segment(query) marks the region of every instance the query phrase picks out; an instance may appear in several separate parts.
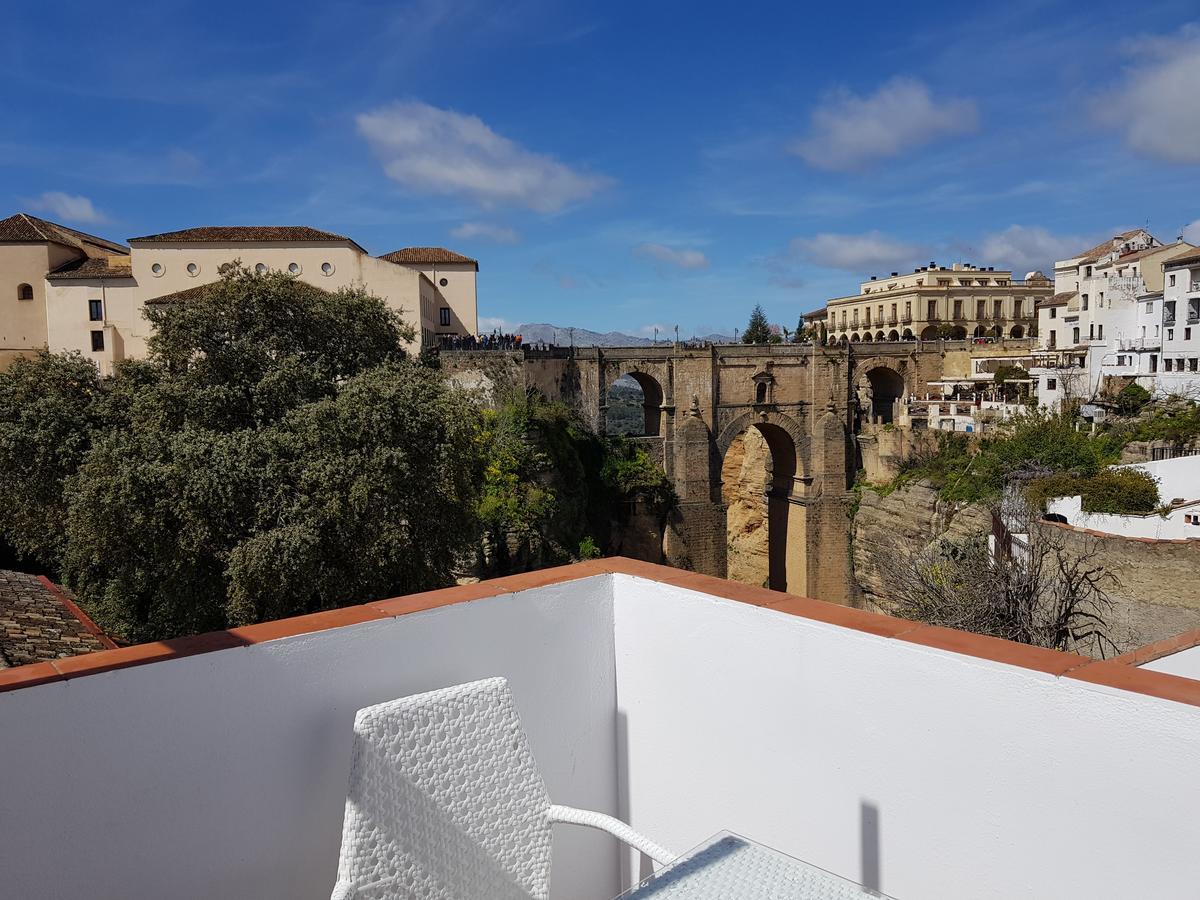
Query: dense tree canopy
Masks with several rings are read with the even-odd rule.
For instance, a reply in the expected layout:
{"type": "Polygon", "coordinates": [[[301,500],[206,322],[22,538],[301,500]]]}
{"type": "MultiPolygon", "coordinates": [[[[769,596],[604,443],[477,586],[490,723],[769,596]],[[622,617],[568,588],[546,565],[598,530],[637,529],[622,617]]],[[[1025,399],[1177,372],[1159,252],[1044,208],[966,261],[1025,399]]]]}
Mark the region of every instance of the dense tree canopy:
{"type": "Polygon", "coordinates": [[[100,379],[90,362],[76,355],[43,354],[0,375],[0,528],[11,545],[56,570],[105,626],[128,640],[148,640],[326,608],[395,592],[419,590],[450,583],[454,564],[473,542],[479,459],[476,406],[431,370],[405,359],[402,346],[411,331],[381,300],[356,289],[327,293],[280,274],[256,275],[235,267],[216,284],[148,312],[155,329],[146,361],[122,364],[114,378],[100,379]]]}

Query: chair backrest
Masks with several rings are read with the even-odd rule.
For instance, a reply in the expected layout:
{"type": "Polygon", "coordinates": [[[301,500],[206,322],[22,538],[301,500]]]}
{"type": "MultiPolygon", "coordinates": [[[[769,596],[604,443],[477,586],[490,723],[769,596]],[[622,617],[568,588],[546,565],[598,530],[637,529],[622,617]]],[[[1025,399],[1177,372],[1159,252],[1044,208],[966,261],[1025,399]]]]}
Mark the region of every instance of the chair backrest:
{"type": "Polygon", "coordinates": [[[504,678],[492,678],[390,701],[362,709],[356,714],[354,747],[335,897],[370,900],[399,897],[514,900],[543,899],[548,895],[551,849],[550,801],[520,722],[511,693],[504,678]]]}

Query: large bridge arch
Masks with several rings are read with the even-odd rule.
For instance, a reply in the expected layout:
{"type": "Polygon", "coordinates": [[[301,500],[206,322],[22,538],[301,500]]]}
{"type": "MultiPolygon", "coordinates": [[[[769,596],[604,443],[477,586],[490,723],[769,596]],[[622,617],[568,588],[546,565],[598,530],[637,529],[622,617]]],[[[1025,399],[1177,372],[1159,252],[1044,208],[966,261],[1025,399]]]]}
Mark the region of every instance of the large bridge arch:
{"type": "MultiPolygon", "coordinates": [[[[745,500],[740,479],[745,472],[745,460],[741,472],[728,464],[737,457],[729,452],[739,440],[744,442],[751,430],[765,443],[767,450],[761,479],[753,481],[755,491],[760,485],[765,506],[762,522],[766,530],[767,562],[765,573],[752,567],[726,571],[726,577],[739,577],[752,583],[763,583],[772,589],[807,594],[807,528],[806,509],[798,504],[797,486],[807,473],[810,439],[798,421],[790,416],[769,409],[741,414],[722,429],[716,440],[723,501],[728,508],[745,500]]],[[[732,532],[740,525],[727,519],[727,542],[732,553],[738,536],[732,532]]]]}

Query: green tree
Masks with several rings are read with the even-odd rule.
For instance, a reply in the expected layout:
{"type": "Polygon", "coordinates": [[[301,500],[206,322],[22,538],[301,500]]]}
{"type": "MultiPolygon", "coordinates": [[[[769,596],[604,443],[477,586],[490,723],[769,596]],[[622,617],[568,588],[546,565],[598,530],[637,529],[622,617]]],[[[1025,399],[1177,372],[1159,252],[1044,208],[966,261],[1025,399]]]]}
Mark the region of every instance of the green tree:
{"type": "Polygon", "coordinates": [[[742,338],[743,343],[750,344],[772,343],[778,341],[778,336],[772,334],[765,314],[760,304],[756,305],[751,314],[742,338]]]}
{"type": "Polygon", "coordinates": [[[95,365],[78,354],[53,354],[41,352],[31,359],[17,359],[0,377],[0,534],[20,553],[46,565],[60,557],[65,545],[63,525],[68,511],[64,485],[90,450],[93,435],[105,420],[105,391],[95,365]]]}
{"type": "Polygon", "coordinates": [[[1131,382],[1122,388],[1116,397],[1117,408],[1121,415],[1128,416],[1136,415],[1151,401],[1151,395],[1149,391],[1135,382],[1131,382]]]}
{"type": "Polygon", "coordinates": [[[455,564],[474,545],[480,460],[477,407],[436,372],[405,359],[401,342],[413,333],[382,300],[357,289],[328,294],[285,275],[255,275],[235,266],[217,283],[148,312],[155,329],[146,362],[123,365],[112,379],[97,380],[93,366],[77,357],[45,355],[0,376],[0,518],[9,541],[60,573],[102,625],[131,641],[152,640],[327,608],[451,583],[455,564]]]}

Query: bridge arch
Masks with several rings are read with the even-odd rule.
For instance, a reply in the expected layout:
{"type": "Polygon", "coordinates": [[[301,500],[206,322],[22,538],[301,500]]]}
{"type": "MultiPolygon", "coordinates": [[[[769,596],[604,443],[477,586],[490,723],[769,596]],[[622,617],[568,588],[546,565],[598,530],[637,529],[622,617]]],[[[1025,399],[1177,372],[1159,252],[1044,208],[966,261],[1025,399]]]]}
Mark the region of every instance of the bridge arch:
{"type": "Polygon", "coordinates": [[[664,394],[662,386],[656,378],[645,372],[634,369],[623,373],[609,384],[606,392],[605,401],[608,412],[606,419],[606,434],[627,434],[631,436],[661,436],[663,432],[663,408],[664,394]],[[618,409],[628,406],[634,402],[641,406],[641,413],[635,428],[615,420],[618,409]],[[636,392],[628,391],[631,386],[636,386],[636,392]],[[640,402],[635,393],[640,393],[640,402]]]}
{"type": "MultiPolygon", "coordinates": [[[[810,440],[796,420],[774,411],[746,412],[723,428],[716,441],[720,464],[722,499],[727,508],[727,577],[767,586],[780,591],[805,592],[806,566],[806,524],[804,509],[793,503],[798,474],[805,472],[810,440]],[[757,529],[765,528],[766,564],[764,569],[760,556],[742,559],[739,543],[743,540],[748,517],[757,529]],[[757,457],[751,449],[756,446],[767,451],[757,457]],[[743,453],[731,453],[732,448],[739,443],[743,453]],[[745,508],[735,512],[739,504],[745,508]]],[[[754,540],[762,542],[761,533],[754,540]]]]}

